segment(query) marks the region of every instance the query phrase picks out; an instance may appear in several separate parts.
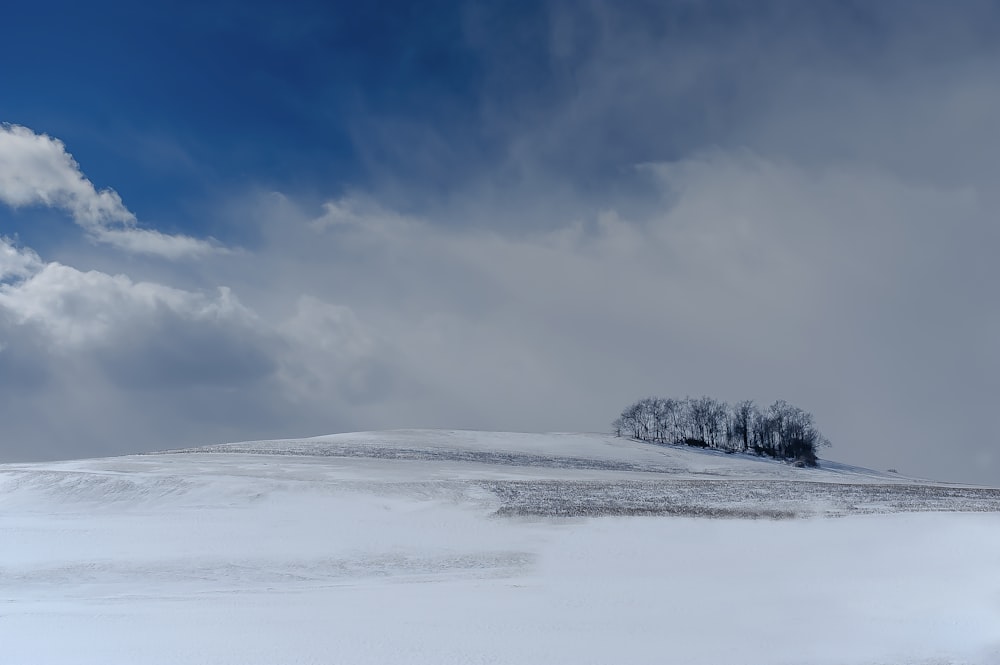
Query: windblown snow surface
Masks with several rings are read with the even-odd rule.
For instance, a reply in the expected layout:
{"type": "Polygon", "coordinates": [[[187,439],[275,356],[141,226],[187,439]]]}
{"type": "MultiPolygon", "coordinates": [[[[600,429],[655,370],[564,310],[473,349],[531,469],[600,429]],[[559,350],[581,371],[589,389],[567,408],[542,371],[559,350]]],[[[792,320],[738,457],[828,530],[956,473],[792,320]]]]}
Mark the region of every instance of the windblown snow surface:
{"type": "Polygon", "coordinates": [[[746,456],[646,444],[602,435],[400,431],[234,444],[111,459],[0,466],[0,664],[377,663],[698,664],[975,665],[1000,663],[1000,490],[939,484],[825,462],[815,471],[746,456]]]}

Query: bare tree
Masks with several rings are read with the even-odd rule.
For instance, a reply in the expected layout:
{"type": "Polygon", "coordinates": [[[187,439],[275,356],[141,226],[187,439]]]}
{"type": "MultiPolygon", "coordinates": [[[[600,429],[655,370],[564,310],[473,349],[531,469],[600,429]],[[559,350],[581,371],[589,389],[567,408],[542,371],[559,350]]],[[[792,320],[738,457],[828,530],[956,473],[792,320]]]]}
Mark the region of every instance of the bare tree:
{"type": "Polygon", "coordinates": [[[676,442],[679,437],[677,432],[678,422],[678,412],[680,408],[680,404],[677,400],[669,398],[657,398],[654,404],[654,408],[656,427],[656,435],[655,440],[664,443],[669,443],[676,442]]]}
{"type": "Polygon", "coordinates": [[[777,400],[762,412],[751,400],[743,400],[734,406],[707,396],[678,400],[670,398],[648,397],[640,400],[626,408],[611,425],[618,436],[628,435],[635,439],[659,443],[679,443],[747,452],[800,462],[807,465],[815,465],[817,461],[816,448],[830,443],[819,431],[811,414],[782,400],[777,400]]]}
{"type": "Polygon", "coordinates": [[[744,400],[739,402],[733,407],[732,414],[732,425],[731,430],[733,438],[740,446],[740,448],[744,453],[750,449],[751,429],[758,412],[755,403],[751,400],[744,400]]]}

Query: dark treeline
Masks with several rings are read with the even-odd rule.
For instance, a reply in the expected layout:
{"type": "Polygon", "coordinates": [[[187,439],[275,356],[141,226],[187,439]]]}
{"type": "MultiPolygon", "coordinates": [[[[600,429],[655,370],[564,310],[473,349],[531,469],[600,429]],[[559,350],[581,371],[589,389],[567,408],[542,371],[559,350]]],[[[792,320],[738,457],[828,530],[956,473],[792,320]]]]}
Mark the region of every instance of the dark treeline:
{"type": "Polygon", "coordinates": [[[782,400],[777,401],[765,409],[758,408],[752,400],[744,400],[733,405],[707,397],[676,399],[652,397],[639,400],[625,409],[611,426],[617,435],[655,443],[680,444],[738,452],[751,452],[779,459],[794,460],[809,466],[817,465],[817,447],[831,444],[816,428],[811,414],[782,400]]]}

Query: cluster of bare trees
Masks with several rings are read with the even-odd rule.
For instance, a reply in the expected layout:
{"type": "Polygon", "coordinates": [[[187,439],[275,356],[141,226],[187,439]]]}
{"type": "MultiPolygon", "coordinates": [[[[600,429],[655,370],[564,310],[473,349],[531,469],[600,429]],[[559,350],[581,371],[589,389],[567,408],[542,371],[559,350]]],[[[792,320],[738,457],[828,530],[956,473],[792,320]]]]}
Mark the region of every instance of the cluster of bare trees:
{"type": "Polygon", "coordinates": [[[659,443],[680,444],[738,452],[751,452],[779,459],[797,460],[811,467],[817,464],[817,447],[829,445],[829,441],[816,429],[813,415],[780,399],[764,409],[760,408],[751,400],[744,400],[733,405],[705,396],[706,397],[678,399],[651,397],[639,400],[625,409],[612,425],[615,435],[659,443]]]}

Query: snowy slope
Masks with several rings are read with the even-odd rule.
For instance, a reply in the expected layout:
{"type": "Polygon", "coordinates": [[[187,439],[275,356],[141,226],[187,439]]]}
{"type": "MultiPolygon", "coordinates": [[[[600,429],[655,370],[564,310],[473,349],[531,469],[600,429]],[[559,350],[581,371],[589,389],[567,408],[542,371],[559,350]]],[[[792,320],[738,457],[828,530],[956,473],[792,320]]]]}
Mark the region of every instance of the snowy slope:
{"type": "Polygon", "coordinates": [[[846,482],[911,483],[920,481],[900,476],[823,460],[819,469],[795,469],[786,463],[756,456],[670,445],[658,445],[596,433],[521,433],[454,430],[397,430],[385,432],[367,432],[340,434],[303,439],[249,442],[209,446],[188,451],[306,455],[311,456],[347,456],[402,459],[427,459],[526,467],[620,470],[666,473],[678,478],[721,477],[740,479],[810,480],[820,482],[846,482]]]}
{"type": "Polygon", "coordinates": [[[0,663],[691,663],[986,664],[1000,661],[1000,501],[996,489],[943,486],[829,463],[814,471],[756,458],[644,444],[600,435],[413,431],[232,444],[159,454],[54,463],[0,466],[0,663]]]}

